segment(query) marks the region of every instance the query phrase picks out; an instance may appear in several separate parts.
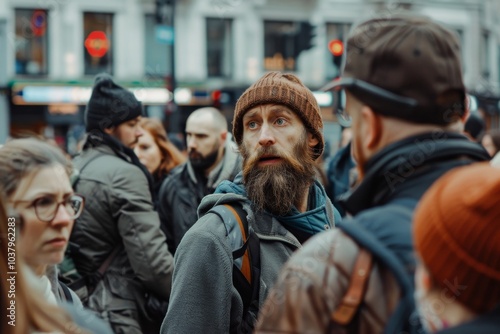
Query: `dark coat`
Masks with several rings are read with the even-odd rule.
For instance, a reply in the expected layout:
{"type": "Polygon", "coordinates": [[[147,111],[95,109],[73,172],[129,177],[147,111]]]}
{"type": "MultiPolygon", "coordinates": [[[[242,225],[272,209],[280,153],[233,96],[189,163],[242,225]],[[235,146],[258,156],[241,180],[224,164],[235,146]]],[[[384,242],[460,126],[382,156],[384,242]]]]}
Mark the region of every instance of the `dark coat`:
{"type": "Polygon", "coordinates": [[[351,151],[351,141],[346,146],[340,149],[333,157],[328,165],[327,171],[327,175],[329,183],[329,189],[328,193],[335,207],[339,209],[339,211],[343,218],[346,214],[345,210],[339,205],[341,195],[349,191],[351,184],[350,180],[351,170],[355,167],[355,163],[352,158],[351,151]]]}
{"type": "Polygon", "coordinates": [[[163,183],[159,192],[159,201],[158,210],[162,225],[161,227],[166,236],[169,250],[174,255],[178,245],[186,232],[198,220],[197,209],[203,197],[214,192],[219,183],[225,180],[233,180],[241,169],[241,157],[236,151],[234,144],[227,139],[224,157],[219,166],[211,174],[207,180],[203,180],[200,176],[195,173],[189,161],[175,168],[168,176],[163,183]]]}
{"type": "Polygon", "coordinates": [[[139,314],[144,305],[144,296],[146,292],[152,292],[162,299],[169,299],[173,267],[173,258],[166,246],[165,237],[160,228],[159,216],[153,209],[150,190],[146,176],[141,169],[128,160],[127,156],[113,150],[103,143],[87,149],[74,161],[75,167],[81,171],[75,191],[86,198],[85,210],[75,224],[70,240],[79,247],[79,251],[72,256],[79,273],[86,276],[95,273],[101,265],[115,249],[119,250],[106,272],[103,279],[98,282],[86,305],[91,308],[110,323],[115,333],[140,333],[145,325],[139,314]]]}

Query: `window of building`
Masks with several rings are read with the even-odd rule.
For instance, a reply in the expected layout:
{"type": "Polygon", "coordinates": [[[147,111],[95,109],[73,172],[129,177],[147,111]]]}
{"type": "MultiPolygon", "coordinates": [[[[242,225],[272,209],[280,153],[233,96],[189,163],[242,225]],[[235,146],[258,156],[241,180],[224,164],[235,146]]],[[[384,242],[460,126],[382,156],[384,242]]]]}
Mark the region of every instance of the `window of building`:
{"type": "Polygon", "coordinates": [[[15,73],[21,75],[44,75],[48,74],[48,12],[45,10],[31,9],[15,9],[15,73]]]}
{"type": "Polygon", "coordinates": [[[113,73],[113,67],[113,14],[96,13],[86,12],[84,15],[84,75],[94,75],[101,72],[113,73]]]}
{"type": "Polygon", "coordinates": [[[324,48],[325,52],[324,52],[326,60],[325,72],[326,80],[330,80],[339,76],[340,74],[341,68],[334,63],[334,57],[330,51],[328,47],[328,43],[333,40],[339,40],[344,42],[344,47],[345,49],[347,36],[350,30],[351,25],[346,23],[327,23],[326,28],[327,40],[327,44],[324,48]]]}
{"type": "Polygon", "coordinates": [[[151,14],[152,15],[146,15],[145,20],[145,49],[144,47],[145,54],[145,72],[147,76],[156,77],[163,77],[170,74],[171,52],[171,48],[167,42],[163,39],[161,37],[163,30],[160,30],[156,22],[155,16],[151,14]]]}
{"type": "Polygon", "coordinates": [[[209,77],[224,77],[228,78],[232,76],[233,60],[232,25],[232,19],[210,18],[206,18],[207,48],[207,73],[209,77]]]}
{"type": "Polygon", "coordinates": [[[295,49],[296,37],[299,27],[295,22],[273,21],[264,21],[264,58],[264,69],[267,71],[271,71],[275,70],[280,71],[296,71],[296,55],[297,53],[295,49]]]}

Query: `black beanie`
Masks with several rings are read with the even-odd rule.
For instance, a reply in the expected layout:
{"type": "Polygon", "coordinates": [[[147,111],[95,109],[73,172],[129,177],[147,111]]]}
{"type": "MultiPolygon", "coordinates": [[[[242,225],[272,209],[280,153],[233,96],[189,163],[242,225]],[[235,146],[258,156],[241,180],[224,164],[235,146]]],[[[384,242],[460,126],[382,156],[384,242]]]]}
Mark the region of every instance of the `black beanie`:
{"type": "Polygon", "coordinates": [[[142,115],[142,108],[141,103],[137,100],[132,92],[116,84],[108,73],[101,73],[96,76],[91,96],[85,111],[86,131],[97,130],[103,130],[110,127],[118,125],[142,115]]]}

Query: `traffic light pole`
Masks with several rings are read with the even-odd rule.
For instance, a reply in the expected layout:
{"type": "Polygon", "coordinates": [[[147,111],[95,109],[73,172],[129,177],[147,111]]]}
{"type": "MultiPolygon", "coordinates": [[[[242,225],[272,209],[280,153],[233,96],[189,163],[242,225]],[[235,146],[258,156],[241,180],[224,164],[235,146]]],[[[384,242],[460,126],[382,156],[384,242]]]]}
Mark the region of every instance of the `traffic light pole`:
{"type": "MultiPolygon", "coordinates": [[[[171,67],[171,91],[173,95],[174,94],[176,86],[175,65],[175,46],[176,42],[175,31],[175,0],[171,0],[167,2],[169,2],[171,7],[170,24],[171,27],[173,32],[173,37],[171,47],[170,63],[171,67]]],[[[172,105],[174,109],[174,110],[171,111],[176,111],[176,105],[172,95],[172,105]]]]}

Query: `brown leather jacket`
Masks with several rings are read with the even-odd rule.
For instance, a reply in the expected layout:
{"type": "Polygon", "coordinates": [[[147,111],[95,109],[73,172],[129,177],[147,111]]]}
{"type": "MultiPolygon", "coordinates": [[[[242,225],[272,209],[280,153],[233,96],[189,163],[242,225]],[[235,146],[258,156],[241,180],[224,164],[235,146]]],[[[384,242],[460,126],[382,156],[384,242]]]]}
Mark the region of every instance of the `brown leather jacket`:
{"type": "Polygon", "coordinates": [[[320,234],[313,238],[300,249],[284,267],[276,284],[271,291],[260,312],[256,333],[382,333],[386,323],[397,305],[400,295],[400,289],[392,274],[386,269],[382,269],[374,261],[366,288],[366,292],[359,308],[359,315],[354,317],[352,322],[346,326],[341,326],[331,320],[333,314],[338,308],[349,287],[350,279],[357,259],[361,249],[351,238],[338,229],[334,229],[320,234]]]}

